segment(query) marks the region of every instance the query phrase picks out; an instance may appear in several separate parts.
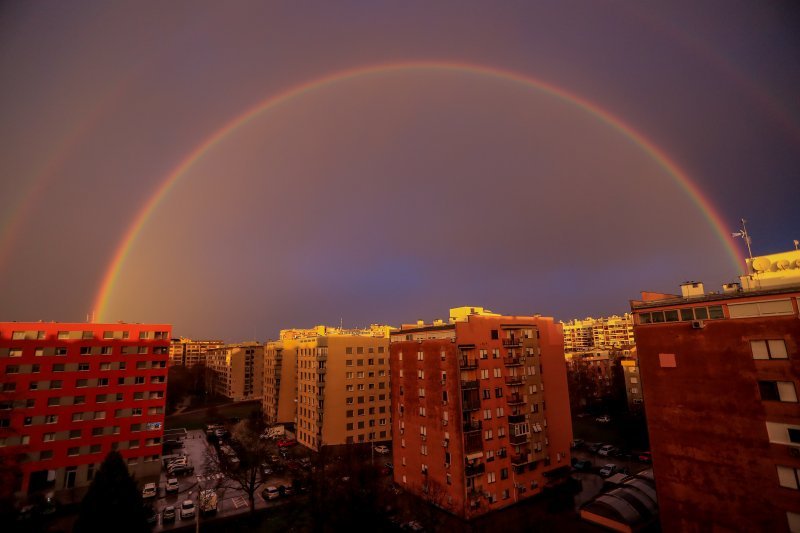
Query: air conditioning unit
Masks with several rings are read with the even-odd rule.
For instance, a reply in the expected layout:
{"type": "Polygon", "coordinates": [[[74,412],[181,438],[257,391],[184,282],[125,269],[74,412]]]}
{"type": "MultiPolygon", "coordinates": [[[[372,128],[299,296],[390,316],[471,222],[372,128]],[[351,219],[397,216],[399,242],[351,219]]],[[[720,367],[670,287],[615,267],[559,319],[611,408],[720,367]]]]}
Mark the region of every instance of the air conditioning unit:
{"type": "Polygon", "coordinates": [[[691,323],[693,329],[701,329],[705,327],[705,322],[702,320],[693,320],[691,323]]]}

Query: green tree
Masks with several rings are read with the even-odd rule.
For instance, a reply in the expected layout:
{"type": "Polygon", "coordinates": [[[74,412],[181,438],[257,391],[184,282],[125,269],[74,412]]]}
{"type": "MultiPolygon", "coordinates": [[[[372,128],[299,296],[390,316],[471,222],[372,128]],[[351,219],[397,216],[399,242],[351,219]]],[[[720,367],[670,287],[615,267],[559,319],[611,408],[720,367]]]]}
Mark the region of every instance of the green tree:
{"type": "Polygon", "coordinates": [[[80,514],[73,529],[74,533],[88,533],[114,531],[116,533],[136,533],[149,531],[141,494],[122,457],[117,451],[111,451],[106,457],[95,476],[86,495],[81,503],[80,514]]]}

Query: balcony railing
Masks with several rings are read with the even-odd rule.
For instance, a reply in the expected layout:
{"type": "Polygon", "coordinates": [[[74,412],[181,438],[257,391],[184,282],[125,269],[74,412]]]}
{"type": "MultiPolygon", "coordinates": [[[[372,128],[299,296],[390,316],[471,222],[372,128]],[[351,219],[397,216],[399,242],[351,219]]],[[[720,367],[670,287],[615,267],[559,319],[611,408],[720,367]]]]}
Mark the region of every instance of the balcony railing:
{"type": "Polygon", "coordinates": [[[507,403],[510,405],[521,404],[526,402],[525,397],[520,394],[515,393],[510,395],[507,398],[507,403]]]}
{"type": "Polygon", "coordinates": [[[464,412],[478,410],[482,407],[479,399],[473,400],[467,400],[465,399],[462,403],[462,408],[464,412]]]}
{"type": "Polygon", "coordinates": [[[507,339],[502,339],[502,343],[504,347],[507,347],[520,346],[521,342],[521,338],[505,338],[507,339]]]}
{"type": "Polygon", "coordinates": [[[485,464],[479,464],[471,466],[469,465],[465,466],[465,476],[469,478],[470,477],[474,477],[485,473],[485,464]]]}
{"type": "Polygon", "coordinates": [[[473,370],[477,368],[477,359],[471,358],[460,358],[460,368],[463,370],[473,370]]]}
{"type": "Polygon", "coordinates": [[[525,414],[509,414],[508,417],[508,422],[511,424],[517,424],[525,422],[525,414]]]}
{"type": "Polygon", "coordinates": [[[505,381],[506,385],[513,386],[518,386],[522,385],[523,380],[522,376],[506,376],[505,381]]]}
{"type": "Polygon", "coordinates": [[[509,442],[513,445],[527,444],[528,442],[529,434],[519,435],[509,434],[509,442]]]}
{"type": "Polygon", "coordinates": [[[504,357],[503,360],[505,365],[508,366],[518,366],[522,364],[522,361],[520,357],[504,357]]]}
{"type": "Polygon", "coordinates": [[[478,382],[477,380],[473,380],[467,381],[462,380],[461,382],[461,386],[462,390],[478,389],[478,382]]]}
{"type": "Polygon", "coordinates": [[[512,466],[523,465],[529,463],[528,453],[522,454],[515,454],[511,456],[511,462],[512,466]]]}
{"type": "Polygon", "coordinates": [[[482,421],[470,421],[463,424],[463,429],[465,433],[479,431],[482,429],[482,421]]]}

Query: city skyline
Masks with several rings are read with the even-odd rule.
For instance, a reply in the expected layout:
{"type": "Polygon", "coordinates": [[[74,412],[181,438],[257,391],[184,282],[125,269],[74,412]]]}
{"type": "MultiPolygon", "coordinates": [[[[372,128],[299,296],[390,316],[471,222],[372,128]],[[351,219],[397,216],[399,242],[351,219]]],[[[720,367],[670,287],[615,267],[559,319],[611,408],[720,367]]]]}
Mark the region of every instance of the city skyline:
{"type": "Polygon", "coordinates": [[[676,279],[704,281],[710,291],[742,274],[745,243],[730,236],[746,217],[756,256],[790,249],[800,234],[794,207],[800,186],[795,174],[800,158],[800,110],[796,99],[800,70],[796,62],[798,9],[788,3],[738,6],[716,3],[651,6],[600,2],[590,5],[529,6],[456,4],[367,7],[353,3],[277,9],[255,3],[221,10],[212,3],[150,5],[88,3],[67,5],[44,3],[4,7],[0,47],[2,131],[0,201],[0,317],[4,320],[113,321],[171,323],[176,336],[235,340],[276,338],[280,328],[343,323],[350,327],[437,319],[446,308],[476,304],[508,314],[542,313],[560,320],[622,314],[641,289],[671,291],[676,279]]]}

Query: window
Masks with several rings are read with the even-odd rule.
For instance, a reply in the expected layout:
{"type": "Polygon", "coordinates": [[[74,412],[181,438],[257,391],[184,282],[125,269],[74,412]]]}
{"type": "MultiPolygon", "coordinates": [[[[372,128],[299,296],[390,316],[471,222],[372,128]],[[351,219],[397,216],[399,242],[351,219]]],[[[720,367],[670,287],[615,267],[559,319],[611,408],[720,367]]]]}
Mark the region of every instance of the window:
{"type": "Polygon", "coordinates": [[[94,419],[96,420],[105,419],[106,417],[106,412],[104,411],[96,411],[94,414],[94,419]]]}
{"type": "Polygon", "coordinates": [[[489,377],[489,370],[487,369],[481,369],[480,372],[480,379],[488,379],[489,377]]]}
{"type": "Polygon", "coordinates": [[[81,438],[81,430],[79,429],[69,430],[69,439],[76,439],[81,438]]]}
{"type": "Polygon", "coordinates": [[[51,450],[44,450],[40,452],[40,460],[47,460],[52,459],[53,455],[53,451],[51,450]]]}
{"type": "Polygon", "coordinates": [[[776,467],[780,486],[796,490],[800,488],[800,470],[792,467],[777,465],[776,467]]]}
{"type": "Polygon", "coordinates": [[[60,397],[50,397],[52,398],[48,398],[48,402],[47,405],[50,406],[56,406],[60,405],[60,397]]]}
{"type": "Polygon", "coordinates": [[[97,385],[99,387],[108,386],[108,378],[98,378],[97,385]]]}
{"type": "Polygon", "coordinates": [[[50,383],[50,389],[61,389],[63,384],[61,380],[52,380],[50,383]]]}
{"type": "Polygon", "coordinates": [[[491,429],[484,431],[484,436],[485,440],[492,440],[493,438],[493,432],[491,429]]]}
{"type": "Polygon", "coordinates": [[[45,418],[45,423],[48,424],[54,424],[58,422],[58,415],[46,415],[45,418]]]}
{"type": "Polygon", "coordinates": [[[36,381],[33,381],[29,382],[29,390],[38,390],[38,382],[36,381]]]}
{"type": "Polygon", "coordinates": [[[9,350],[9,357],[22,357],[23,354],[21,349],[17,349],[13,348],[9,350]]]}
{"type": "Polygon", "coordinates": [[[499,388],[495,388],[495,397],[500,398],[504,395],[503,394],[502,388],[498,387],[499,388]]]}
{"type": "Polygon", "coordinates": [[[81,412],[76,412],[72,414],[72,420],[73,422],[82,421],[83,419],[83,413],[81,412]]]}
{"type": "Polygon", "coordinates": [[[78,447],[69,447],[68,450],[67,455],[70,456],[75,456],[79,455],[80,448],[78,447]]]}
{"type": "Polygon", "coordinates": [[[58,331],[57,334],[57,339],[62,340],[69,339],[69,331],[58,331]]]}
{"type": "MultiPolygon", "coordinates": [[[[89,453],[93,454],[100,453],[101,451],[101,445],[99,444],[94,444],[90,446],[90,450],[89,453]]],[[[94,466],[90,465],[90,468],[94,466]]]]}
{"type": "Polygon", "coordinates": [[[65,365],[63,364],[53,364],[52,367],[52,371],[55,372],[64,372],[65,370],[65,365]]]}
{"type": "Polygon", "coordinates": [[[423,397],[425,397],[425,391],[424,387],[418,389],[418,396],[422,398],[423,397]]]}
{"type": "Polygon", "coordinates": [[[88,386],[88,380],[86,379],[80,379],[76,380],[76,387],[79,388],[83,388],[88,386]]]}
{"type": "Polygon", "coordinates": [[[58,356],[66,356],[67,354],[67,348],[63,347],[57,347],[59,348],[55,348],[55,355],[58,356]]]}
{"type": "Polygon", "coordinates": [[[496,340],[499,339],[498,330],[491,330],[491,338],[492,340],[496,340]]]}
{"type": "Polygon", "coordinates": [[[136,376],[135,379],[134,384],[143,384],[145,383],[145,379],[144,376],[136,376]]]}
{"type": "Polygon", "coordinates": [[[10,366],[6,366],[6,374],[15,374],[19,373],[19,366],[15,365],[8,365],[10,366]]]}
{"type": "Polygon", "coordinates": [[[43,442],[51,442],[55,440],[55,433],[53,432],[43,433],[43,442]]]}
{"type": "Polygon", "coordinates": [[[496,474],[493,472],[488,472],[487,475],[487,483],[495,483],[496,481],[496,474]]]}
{"type": "Polygon", "coordinates": [[[502,407],[497,407],[496,411],[496,415],[498,418],[504,416],[504,408],[502,407]]]}
{"type": "Polygon", "coordinates": [[[483,389],[482,391],[483,399],[490,399],[491,397],[491,390],[489,389],[483,389]]]}
{"type": "Polygon", "coordinates": [[[756,340],[750,341],[752,353],[754,359],[786,359],[788,356],[784,339],[778,339],[776,340],[756,340]]]}
{"type": "Polygon", "coordinates": [[[798,402],[798,401],[794,382],[774,381],[760,381],[758,382],[761,399],[765,401],[798,402]]]}
{"type": "Polygon", "coordinates": [[[131,416],[141,416],[142,414],[142,408],[132,408],[131,412],[131,416]]]}
{"type": "Polygon", "coordinates": [[[80,355],[91,355],[92,351],[91,352],[91,347],[89,347],[83,346],[85,347],[80,347],[80,355]]]}
{"type": "Polygon", "coordinates": [[[484,420],[487,420],[492,418],[491,413],[491,409],[485,409],[484,408],[483,413],[484,420]]]}
{"type": "Polygon", "coordinates": [[[503,468],[500,470],[501,480],[509,479],[508,478],[508,468],[503,468]]]}
{"type": "Polygon", "coordinates": [[[101,355],[112,355],[112,347],[108,346],[105,346],[101,347],[101,355]]]}
{"type": "Polygon", "coordinates": [[[96,427],[92,428],[92,436],[102,436],[103,434],[103,427],[96,427]]]}

